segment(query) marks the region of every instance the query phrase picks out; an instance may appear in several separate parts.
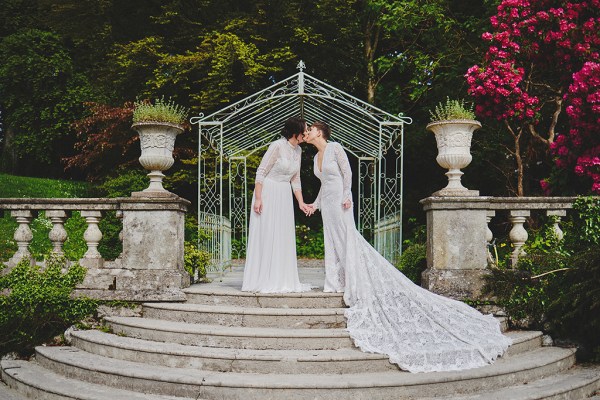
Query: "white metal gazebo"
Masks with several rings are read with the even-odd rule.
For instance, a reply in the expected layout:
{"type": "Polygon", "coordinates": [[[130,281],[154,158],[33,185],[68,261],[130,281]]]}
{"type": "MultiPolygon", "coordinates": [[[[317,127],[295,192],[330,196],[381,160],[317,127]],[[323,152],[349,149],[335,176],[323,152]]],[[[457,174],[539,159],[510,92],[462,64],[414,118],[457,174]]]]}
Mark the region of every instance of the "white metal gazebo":
{"type": "Polygon", "coordinates": [[[248,190],[248,157],[255,152],[263,150],[278,137],[284,121],[291,116],[300,116],[310,122],[324,120],[331,124],[334,140],[342,144],[346,151],[356,157],[358,170],[354,172],[358,179],[357,214],[357,227],[387,259],[392,260],[400,254],[402,239],[401,231],[402,211],[403,141],[404,125],[413,122],[407,117],[393,115],[358,99],[305,73],[305,65],[301,60],[298,65],[299,72],[265,89],[209,115],[200,114],[190,122],[199,126],[198,172],[198,209],[199,227],[208,237],[200,246],[213,254],[212,268],[224,268],[240,248],[245,246],[251,199],[248,190]]]}

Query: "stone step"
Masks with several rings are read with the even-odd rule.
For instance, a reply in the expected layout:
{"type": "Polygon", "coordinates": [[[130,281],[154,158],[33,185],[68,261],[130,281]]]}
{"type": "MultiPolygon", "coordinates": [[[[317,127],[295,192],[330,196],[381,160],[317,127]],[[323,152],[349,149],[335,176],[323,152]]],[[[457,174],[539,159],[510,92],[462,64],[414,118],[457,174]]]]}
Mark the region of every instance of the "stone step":
{"type": "Polygon", "coordinates": [[[194,368],[209,371],[261,373],[296,374],[380,372],[393,370],[398,371],[398,366],[390,363],[385,355],[365,353],[355,348],[332,350],[264,350],[217,348],[185,345],[147,341],[140,339],[119,336],[94,330],[78,331],[72,333],[72,346],[87,352],[107,357],[153,365],[159,365],[177,368],[194,368]]]}
{"type": "Polygon", "coordinates": [[[505,356],[512,356],[536,349],[542,346],[542,335],[543,335],[541,331],[509,331],[504,333],[506,335],[510,337],[513,341],[512,345],[508,349],[505,356]]]}
{"type": "Polygon", "coordinates": [[[575,349],[541,348],[517,356],[500,359],[492,365],[464,371],[414,374],[398,371],[350,374],[272,374],[224,373],[183,368],[170,368],[107,358],[69,347],[38,347],[36,358],[40,365],[66,377],[104,385],[155,394],[208,399],[254,400],[275,399],[295,400],[300,399],[396,399],[440,396],[448,393],[467,394],[525,383],[565,371],[573,365],[575,349]]]}
{"type": "MultiPolygon", "coordinates": [[[[289,374],[308,373],[349,373],[397,370],[397,365],[389,363],[387,356],[379,354],[365,353],[356,348],[332,350],[264,350],[220,348],[196,346],[157,342],[115,335],[93,330],[88,331],[76,331],[72,333],[73,346],[94,354],[119,359],[173,367],[192,368],[225,372],[244,372],[289,374]]],[[[506,334],[514,340],[505,357],[513,356],[539,347],[541,332],[516,331],[506,334]]]]}
{"type": "Polygon", "coordinates": [[[310,329],[345,328],[346,322],[344,315],[345,308],[287,308],[244,307],[225,305],[210,305],[187,303],[145,303],[143,307],[143,316],[148,318],[193,323],[228,326],[249,327],[271,327],[297,329],[310,329]]]}
{"type": "Polygon", "coordinates": [[[29,362],[21,360],[2,360],[1,365],[2,380],[13,390],[17,392],[10,397],[4,397],[0,392],[0,400],[22,400],[26,399],[47,400],[78,399],[83,400],[184,400],[180,397],[164,396],[134,392],[103,385],[67,378],[40,366],[34,362],[29,362]]]}
{"type": "Polygon", "coordinates": [[[477,394],[465,396],[435,397],[435,399],[446,400],[486,400],[490,399],[499,400],[550,400],[581,399],[588,398],[595,390],[600,389],[600,366],[586,367],[576,366],[558,375],[555,375],[524,384],[477,394]]]}
{"type": "Polygon", "coordinates": [[[299,329],[265,328],[231,327],[212,325],[197,324],[132,317],[108,317],[104,319],[115,333],[131,337],[154,341],[209,347],[234,348],[240,349],[307,350],[318,350],[348,348],[353,347],[353,343],[345,329],[299,329]]]}
{"type": "Polygon", "coordinates": [[[17,392],[8,386],[3,382],[0,379],[0,400],[27,400],[27,398],[23,395],[17,392]]]}
{"type": "Polygon", "coordinates": [[[248,307],[285,308],[341,308],[346,307],[343,301],[343,293],[325,293],[321,291],[314,291],[299,293],[259,293],[243,292],[237,289],[229,287],[222,287],[204,284],[197,284],[183,290],[186,296],[188,303],[192,303],[214,305],[224,305],[248,307]]]}

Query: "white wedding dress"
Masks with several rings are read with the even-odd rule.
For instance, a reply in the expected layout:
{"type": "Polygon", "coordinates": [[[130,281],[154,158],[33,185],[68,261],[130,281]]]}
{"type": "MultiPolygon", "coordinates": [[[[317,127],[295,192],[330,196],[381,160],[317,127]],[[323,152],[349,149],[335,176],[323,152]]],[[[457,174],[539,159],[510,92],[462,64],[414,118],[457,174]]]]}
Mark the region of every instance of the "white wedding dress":
{"type": "Polygon", "coordinates": [[[329,142],[324,151],[321,172],[315,155],[314,172],[321,181],[321,188],[314,205],[321,210],[324,227],[326,280],[325,291],[344,291],[344,301],[349,307],[346,312],[348,331],[354,342],[362,351],[385,354],[402,369],[412,372],[450,371],[481,367],[491,362],[504,353],[511,343],[510,339],[501,333],[499,322],[492,315],[484,315],[464,303],[437,295],[414,284],[384,258],[364,239],[355,226],[352,208],[343,209],[342,204],[346,199],[351,199],[351,171],[347,156],[339,143],[329,142]]]}
{"type": "Polygon", "coordinates": [[[310,290],[310,285],[300,284],[297,267],[295,226],[292,191],[301,190],[300,172],[301,150],[299,146],[292,146],[284,137],[272,143],[263,157],[257,171],[255,182],[262,183],[262,197],[263,209],[260,215],[254,212],[254,195],[253,195],[243,280],[242,291],[269,293],[300,292],[310,290]]]}

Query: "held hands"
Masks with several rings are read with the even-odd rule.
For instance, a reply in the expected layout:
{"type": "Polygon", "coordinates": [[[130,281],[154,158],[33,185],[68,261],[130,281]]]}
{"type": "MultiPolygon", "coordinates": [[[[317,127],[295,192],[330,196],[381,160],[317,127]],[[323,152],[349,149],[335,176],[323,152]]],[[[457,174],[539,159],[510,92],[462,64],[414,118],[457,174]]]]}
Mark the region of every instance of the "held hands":
{"type": "Polygon", "coordinates": [[[310,216],[314,213],[316,209],[315,209],[314,205],[310,205],[303,203],[299,205],[300,209],[304,212],[306,216],[310,216]]]}
{"type": "Polygon", "coordinates": [[[346,200],[342,203],[343,210],[344,209],[349,209],[352,205],[352,200],[348,199],[346,200]]]}

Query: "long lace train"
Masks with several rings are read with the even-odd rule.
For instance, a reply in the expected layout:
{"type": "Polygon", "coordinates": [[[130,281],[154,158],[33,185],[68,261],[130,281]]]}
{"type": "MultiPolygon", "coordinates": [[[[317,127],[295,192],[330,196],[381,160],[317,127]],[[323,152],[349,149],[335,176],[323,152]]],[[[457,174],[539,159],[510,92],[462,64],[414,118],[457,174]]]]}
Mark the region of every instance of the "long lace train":
{"type": "Polygon", "coordinates": [[[348,321],[348,330],[356,345],[364,351],[387,354],[391,361],[403,369],[412,372],[451,371],[480,367],[491,362],[504,353],[511,343],[510,339],[501,333],[499,322],[492,315],[483,315],[466,304],[434,294],[416,285],[397,270],[365,241],[358,231],[348,232],[350,242],[346,247],[346,267],[351,269],[353,273],[347,273],[347,284],[344,299],[350,307],[345,313],[348,321]]]}

